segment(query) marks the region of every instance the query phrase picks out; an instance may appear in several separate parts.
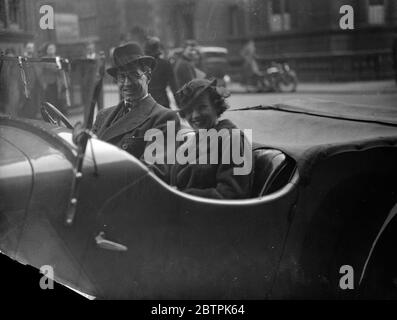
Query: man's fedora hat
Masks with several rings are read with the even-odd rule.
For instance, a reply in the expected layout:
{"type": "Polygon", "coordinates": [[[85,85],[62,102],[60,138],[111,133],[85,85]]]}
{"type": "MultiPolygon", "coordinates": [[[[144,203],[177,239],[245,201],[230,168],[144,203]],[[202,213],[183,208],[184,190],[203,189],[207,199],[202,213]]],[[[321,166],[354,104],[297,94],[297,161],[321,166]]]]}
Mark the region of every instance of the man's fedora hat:
{"type": "Polygon", "coordinates": [[[156,64],[154,57],[144,55],[143,51],[140,45],[134,42],[129,43],[115,48],[113,54],[113,67],[107,69],[107,73],[111,75],[112,77],[116,77],[118,71],[128,71],[132,66],[138,62],[148,66],[153,70],[156,64]]]}

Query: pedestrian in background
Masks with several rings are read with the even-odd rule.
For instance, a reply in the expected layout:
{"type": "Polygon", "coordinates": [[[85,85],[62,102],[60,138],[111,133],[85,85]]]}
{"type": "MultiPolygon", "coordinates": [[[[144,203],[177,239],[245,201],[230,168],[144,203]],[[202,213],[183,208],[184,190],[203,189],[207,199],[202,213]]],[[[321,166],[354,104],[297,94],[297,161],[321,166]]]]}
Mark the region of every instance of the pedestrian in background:
{"type": "Polygon", "coordinates": [[[15,49],[13,48],[6,48],[5,51],[5,56],[12,57],[16,56],[15,49]]]}
{"type": "MultiPolygon", "coordinates": [[[[42,84],[44,91],[44,100],[52,104],[60,111],[64,114],[66,114],[66,93],[66,85],[64,82],[63,76],[60,69],[58,68],[56,64],[51,62],[52,63],[44,63],[42,69],[42,84]]],[[[44,58],[56,58],[56,45],[52,43],[48,43],[43,46],[41,51],[44,58]]]]}
{"type": "Polygon", "coordinates": [[[202,57],[200,52],[198,48],[198,46],[196,46],[193,51],[193,53],[192,57],[193,57],[192,61],[194,66],[195,72],[195,79],[204,79],[208,76],[206,74],[202,69],[202,57]]]}
{"type": "Polygon", "coordinates": [[[32,58],[36,57],[35,46],[34,42],[27,42],[25,46],[24,55],[24,56],[28,58],[32,58]]]}
{"type": "MultiPolygon", "coordinates": [[[[86,49],[84,59],[81,70],[81,82],[82,98],[82,102],[85,112],[87,112],[91,103],[94,88],[96,83],[101,76],[101,68],[103,68],[104,60],[105,58],[103,53],[101,54],[97,53],[96,46],[94,42],[88,42],[86,45],[86,49]]],[[[103,91],[102,89],[100,95],[98,98],[98,110],[101,110],[103,107],[103,91]]]]}
{"type": "Polygon", "coordinates": [[[156,101],[161,105],[165,107],[170,108],[170,102],[169,98],[167,94],[167,87],[170,88],[172,93],[175,94],[177,90],[176,86],[176,82],[173,70],[170,62],[162,58],[161,43],[159,38],[155,37],[151,37],[146,41],[144,49],[146,55],[151,56],[156,60],[156,66],[152,72],[152,77],[149,83],[149,92],[156,101]]]}
{"type": "MultiPolygon", "coordinates": [[[[25,99],[22,108],[21,113],[23,117],[32,118],[40,118],[39,111],[40,105],[42,101],[43,93],[43,89],[41,81],[41,72],[40,67],[38,63],[25,63],[24,67],[27,79],[27,83],[29,91],[29,98],[25,99]]],[[[37,58],[35,42],[27,42],[25,46],[24,55],[27,58],[37,58]]]]}
{"type": "Polygon", "coordinates": [[[194,64],[194,60],[196,57],[197,42],[193,40],[187,40],[184,45],[183,51],[181,55],[177,60],[174,67],[177,88],[180,89],[183,85],[196,78],[196,73],[194,64]]]}
{"type": "Polygon", "coordinates": [[[397,85],[397,36],[394,38],[392,50],[393,60],[394,69],[395,75],[395,80],[397,85]]]}
{"type": "MultiPolygon", "coordinates": [[[[1,91],[0,95],[1,111],[15,117],[30,118],[37,118],[41,99],[42,92],[38,66],[37,65],[29,62],[23,64],[23,69],[18,65],[16,57],[14,61],[3,61],[0,76],[1,91]]],[[[25,45],[24,56],[33,58],[35,57],[34,44],[30,42],[25,45]]],[[[15,52],[9,50],[9,56],[15,56],[15,52]]]]}
{"type": "Polygon", "coordinates": [[[259,67],[257,62],[257,58],[255,42],[251,38],[243,47],[240,54],[243,59],[243,81],[247,88],[251,84],[256,85],[257,78],[262,76],[261,70],[260,72],[259,67]]]}

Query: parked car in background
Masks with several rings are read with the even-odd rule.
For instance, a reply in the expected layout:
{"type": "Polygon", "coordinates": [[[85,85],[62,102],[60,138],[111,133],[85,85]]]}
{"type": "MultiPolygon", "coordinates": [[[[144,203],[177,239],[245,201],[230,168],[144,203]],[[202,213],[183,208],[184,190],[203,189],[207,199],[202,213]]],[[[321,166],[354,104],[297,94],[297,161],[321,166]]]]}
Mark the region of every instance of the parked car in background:
{"type": "MultiPolygon", "coordinates": [[[[203,46],[199,46],[198,51],[199,55],[196,62],[196,67],[202,71],[206,74],[206,79],[215,78],[218,80],[218,84],[221,85],[227,86],[227,83],[230,82],[230,76],[226,73],[229,67],[228,60],[228,51],[225,47],[203,46]]],[[[176,48],[171,50],[170,49],[168,56],[171,62],[171,63],[175,63],[176,59],[182,54],[183,48],[176,48]]]]}

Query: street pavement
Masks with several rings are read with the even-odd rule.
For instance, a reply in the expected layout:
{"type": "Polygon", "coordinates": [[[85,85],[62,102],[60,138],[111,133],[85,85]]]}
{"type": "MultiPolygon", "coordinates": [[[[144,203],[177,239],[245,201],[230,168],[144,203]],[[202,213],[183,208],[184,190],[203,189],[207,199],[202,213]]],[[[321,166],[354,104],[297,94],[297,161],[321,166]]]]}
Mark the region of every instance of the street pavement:
{"type": "MultiPolygon", "coordinates": [[[[228,100],[231,109],[262,105],[268,105],[287,102],[288,100],[310,98],[347,103],[358,105],[366,105],[392,107],[397,107],[397,86],[394,81],[370,81],[366,82],[330,83],[302,83],[298,85],[297,92],[291,93],[247,93],[244,87],[236,83],[230,84],[229,89],[232,93],[228,100]]],[[[104,85],[104,104],[106,108],[117,104],[119,97],[116,85],[104,85]]],[[[69,118],[73,124],[82,120],[82,110],[78,109],[71,112],[69,118]]]]}

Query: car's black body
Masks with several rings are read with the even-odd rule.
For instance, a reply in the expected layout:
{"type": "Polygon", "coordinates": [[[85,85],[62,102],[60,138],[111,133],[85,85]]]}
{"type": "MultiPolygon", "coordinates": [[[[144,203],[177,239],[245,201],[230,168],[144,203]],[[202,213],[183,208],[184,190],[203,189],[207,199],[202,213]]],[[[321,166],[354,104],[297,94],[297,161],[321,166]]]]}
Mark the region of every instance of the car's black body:
{"type": "Polygon", "coordinates": [[[393,296],[395,290],[388,291],[396,265],[395,255],[387,249],[396,229],[395,221],[385,222],[397,200],[397,115],[392,109],[359,107],[315,101],[304,101],[253,110],[230,111],[225,114],[241,128],[252,129],[256,156],[255,191],[251,200],[214,200],[194,197],[173,189],[161,181],[136,159],[122,150],[96,139],[88,143],[75,218],[72,225],[65,224],[66,212],[70,197],[76,151],[70,130],[34,121],[0,118],[0,192],[1,200],[0,223],[0,251],[17,260],[39,268],[43,265],[54,266],[56,280],[80,291],[99,298],[224,298],[260,299],[267,298],[336,297],[347,293],[339,288],[339,270],[342,265],[354,266],[356,287],[363,273],[360,293],[370,297],[393,296]],[[374,243],[383,226],[385,230],[374,243]],[[375,282],[380,288],[372,290],[375,282]]]}

